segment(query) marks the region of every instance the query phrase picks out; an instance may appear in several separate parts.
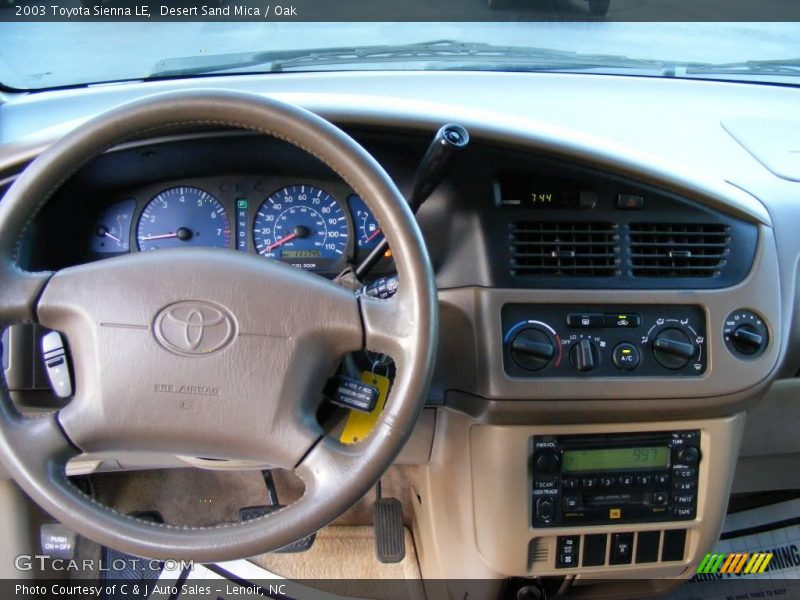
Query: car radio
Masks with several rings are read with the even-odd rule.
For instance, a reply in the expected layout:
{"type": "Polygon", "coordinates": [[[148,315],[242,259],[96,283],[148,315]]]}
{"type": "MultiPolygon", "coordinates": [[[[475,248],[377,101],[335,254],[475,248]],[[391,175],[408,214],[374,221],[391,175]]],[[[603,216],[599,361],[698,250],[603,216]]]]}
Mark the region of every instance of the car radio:
{"type": "Polygon", "coordinates": [[[579,525],[673,521],[693,519],[696,515],[697,500],[698,470],[701,459],[699,430],[646,433],[616,435],[533,436],[530,465],[532,476],[532,522],[534,527],[558,527],[579,525]]]}

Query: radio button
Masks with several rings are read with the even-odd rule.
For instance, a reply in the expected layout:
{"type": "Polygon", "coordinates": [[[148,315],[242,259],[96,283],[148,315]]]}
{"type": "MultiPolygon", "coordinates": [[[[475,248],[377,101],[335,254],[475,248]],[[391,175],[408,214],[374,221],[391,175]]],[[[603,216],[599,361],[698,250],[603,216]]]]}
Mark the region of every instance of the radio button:
{"type": "Polygon", "coordinates": [[[690,492],[696,490],[696,483],[693,481],[676,481],[674,484],[674,490],[677,492],[690,492]]]}
{"type": "Polygon", "coordinates": [[[667,505],[668,499],[668,494],[665,492],[654,492],[652,496],[652,501],[653,505],[659,506],[663,506],[667,505]]]}
{"type": "Polygon", "coordinates": [[[586,488],[592,489],[596,487],[597,487],[598,482],[597,478],[583,478],[581,482],[583,487],[586,488]]]}
{"type": "Polygon", "coordinates": [[[550,523],[553,519],[555,515],[555,504],[553,499],[549,497],[541,497],[537,499],[535,506],[536,515],[536,520],[546,523],[550,523]]]}
{"type": "Polygon", "coordinates": [[[547,474],[557,474],[560,463],[560,457],[554,450],[543,450],[536,455],[535,462],[535,467],[537,471],[547,474]]]}
{"type": "Polygon", "coordinates": [[[575,489],[579,486],[579,482],[577,478],[566,478],[563,482],[563,487],[566,489],[575,489]]]}
{"type": "Polygon", "coordinates": [[[669,475],[667,474],[657,474],[655,477],[655,482],[658,484],[667,484],[669,481],[669,475]]]}
{"type": "Polygon", "coordinates": [[[693,478],[696,474],[696,469],[690,468],[684,469],[675,469],[673,472],[675,477],[683,479],[689,479],[693,478]]]}
{"type": "Polygon", "coordinates": [[[681,518],[690,518],[694,516],[694,507],[681,507],[673,506],[671,509],[672,514],[676,517],[681,518]]]}
{"type": "Polygon", "coordinates": [[[674,500],[675,504],[690,505],[694,504],[695,498],[694,494],[689,494],[685,495],[675,495],[674,500]]]}
{"type": "Polygon", "coordinates": [[[620,484],[624,486],[629,487],[633,485],[634,483],[634,477],[631,475],[624,475],[620,477],[620,484]]]}
{"type": "Polygon", "coordinates": [[[641,486],[649,486],[652,482],[652,476],[648,475],[641,475],[637,476],[637,483],[641,486]]]}
{"type": "Polygon", "coordinates": [[[601,477],[599,480],[600,486],[604,488],[608,488],[613,486],[617,480],[613,477],[601,477]]]}

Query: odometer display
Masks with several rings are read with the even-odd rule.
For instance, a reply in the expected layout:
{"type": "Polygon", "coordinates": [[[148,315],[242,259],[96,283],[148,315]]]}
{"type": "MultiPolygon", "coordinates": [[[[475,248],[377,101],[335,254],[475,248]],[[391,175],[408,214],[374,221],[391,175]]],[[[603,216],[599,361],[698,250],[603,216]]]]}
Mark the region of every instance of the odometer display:
{"type": "Polygon", "coordinates": [[[329,267],[342,259],[347,249],[349,234],[348,222],[343,208],[336,199],[322,189],[308,185],[293,185],[276,191],[266,199],[258,209],[254,223],[253,238],[256,251],[263,256],[284,261],[306,269],[317,270],[329,267]]]}
{"type": "Polygon", "coordinates": [[[231,226],[226,211],[215,197],[199,188],[183,186],[168,189],[155,196],[147,205],[140,216],[137,231],[138,248],[143,251],[175,247],[192,247],[197,246],[227,248],[231,248],[231,226]]]}

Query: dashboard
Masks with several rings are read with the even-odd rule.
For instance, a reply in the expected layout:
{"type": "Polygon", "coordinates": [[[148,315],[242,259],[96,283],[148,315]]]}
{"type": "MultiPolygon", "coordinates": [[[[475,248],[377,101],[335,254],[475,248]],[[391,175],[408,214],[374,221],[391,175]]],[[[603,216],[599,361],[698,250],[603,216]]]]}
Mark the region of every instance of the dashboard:
{"type": "MultiPolygon", "coordinates": [[[[430,137],[442,123],[457,122],[468,128],[473,142],[417,215],[435,271],[441,319],[438,361],[420,427],[409,442],[414,458],[429,473],[419,487],[421,547],[436,548],[424,569],[438,577],[587,575],[683,577],[716,540],[734,477],[747,411],[754,411],[777,378],[792,383],[800,365],[795,272],[800,258],[798,180],[775,174],[724,128],[739,119],[764,119],[756,107],[770,107],[772,121],[793,121],[799,92],[789,88],[599,76],[419,73],[415,74],[303,74],[204,80],[205,85],[234,86],[296,102],[332,120],[362,144],[407,194],[430,137]],[[617,460],[613,469],[552,463],[573,453],[602,451],[617,460]],[[605,545],[618,538],[649,549],[646,560],[612,561],[605,545]],[[564,548],[594,546],[601,537],[604,555],[564,562],[564,548]],[[633,496],[646,506],[600,506],[604,481],[609,494],[633,496]],[[631,460],[651,460],[631,476],[631,460]]],[[[130,141],[86,165],[51,198],[22,244],[26,269],[57,269],[127,253],[198,244],[258,255],[331,277],[358,263],[381,241],[381,226],[351,189],[321,163],[277,140],[223,130],[199,130],[130,141]]],[[[22,165],[68,128],[99,111],[146,93],[191,85],[184,81],[37,95],[0,107],[0,185],[10,184],[22,165]]],[[[9,382],[20,392],[38,389],[35,374],[9,382]]],[[[390,253],[371,272],[374,279],[393,273],[390,253]]]]}

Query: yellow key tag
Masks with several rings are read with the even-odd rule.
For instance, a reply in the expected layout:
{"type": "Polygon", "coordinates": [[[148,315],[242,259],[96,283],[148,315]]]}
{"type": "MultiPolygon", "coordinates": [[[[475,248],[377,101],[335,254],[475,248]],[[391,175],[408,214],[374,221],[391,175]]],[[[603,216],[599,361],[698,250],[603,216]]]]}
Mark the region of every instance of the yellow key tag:
{"type": "Polygon", "coordinates": [[[384,407],[387,398],[390,382],[388,378],[376,374],[371,371],[364,371],[361,375],[361,382],[377,387],[379,391],[379,395],[374,409],[369,413],[353,410],[350,411],[344,428],[340,436],[340,442],[347,444],[354,444],[367,438],[373,429],[378,418],[384,407]]]}

